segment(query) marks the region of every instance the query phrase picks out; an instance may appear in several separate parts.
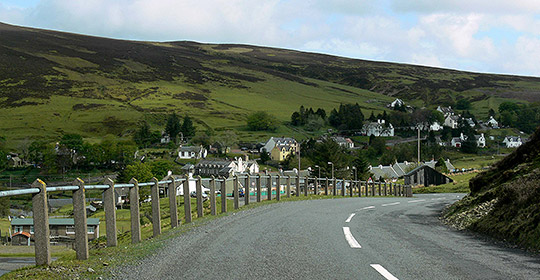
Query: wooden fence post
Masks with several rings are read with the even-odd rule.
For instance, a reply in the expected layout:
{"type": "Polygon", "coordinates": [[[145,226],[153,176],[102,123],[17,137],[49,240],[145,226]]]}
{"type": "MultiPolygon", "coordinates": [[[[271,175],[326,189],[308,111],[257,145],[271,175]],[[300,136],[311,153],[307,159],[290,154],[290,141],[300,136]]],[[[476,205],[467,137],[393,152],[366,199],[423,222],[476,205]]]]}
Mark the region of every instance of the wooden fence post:
{"type": "Polygon", "coordinates": [[[261,202],[261,198],[262,194],[261,192],[262,190],[261,183],[262,185],[261,180],[261,175],[259,174],[257,174],[256,180],[257,196],[257,202],[261,202]]]}
{"type": "Polygon", "coordinates": [[[349,196],[352,197],[353,197],[353,193],[355,181],[353,180],[351,180],[350,183],[350,189],[349,187],[350,191],[349,196]]]}
{"type": "Polygon", "coordinates": [[[305,176],[304,185],[304,196],[308,196],[309,184],[309,177],[307,176],[305,176]]]}
{"type": "Polygon", "coordinates": [[[341,196],[345,196],[345,188],[346,180],[344,179],[342,179],[342,185],[341,192],[341,196]]]}
{"type": "Polygon", "coordinates": [[[290,198],[291,196],[291,176],[289,175],[287,176],[286,185],[287,183],[286,188],[286,194],[287,198],[290,198]]]}
{"type": "Polygon", "coordinates": [[[34,227],[34,239],[35,259],[36,265],[50,265],[51,261],[50,241],[49,238],[50,234],[49,229],[48,210],[47,197],[46,184],[39,179],[36,179],[32,185],[32,188],[38,188],[40,192],[32,195],[32,204],[34,227]]]}
{"type": "Polygon", "coordinates": [[[209,184],[210,194],[210,203],[211,215],[217,215],[216,202],[216,196],[215,177],[211,175],[211,179],[209,184]]]}
{"type": "Polygon", "coordinates": [[[152,211],[152,215],[153,233],[153,237],[157,237],[161,232],[161,219],[160,206],[159,187],[159,183],[158,179],[154,177],[155,178],[152,178],[153,185],[151,187],[151,195],[152,203],[151,201],[152,211]]]}
{"type": "Polygon", "coordinates": [[[199,176],[197,177],[196,186],[196,196],[197,210],[197,214],[199,218],[204,216],[203,207],[202,188],[202,180],[201,176],[199,176]]]}
{"type": "Polygon", "coordinates": [[[329,192],[328,193],[329,187],[329,181],[328,177],[324,178],[326,179],[325,181],[324,192],[325,196],[328,196],[329,192]]]}
{"type": "Polygon", "coordinates": [[[86,204],[84,183],[79,177],[72,183],[78,187],[78,189],[72,192],[73,214],[74,218],[75,238],[75,244],[76,256],[78,260],[85,260],[89,258],[88,244],[86,208],[86,204]]]}
{"type": "Polygon", "coordinates": [[[233,178],[233,193],[234,209],[238,209],[239,207],[239,186],[238,177],[236,174],[233,178]]]}
{"type": "Polygon", "coordinates": [[[116,214],[116,206],[114,186],[114,182],[108,177],[104,183],[110,186],[104,192],[104,203],[103,201],[104,206],[106,222],[106,228],[107,246],[117,246],[117,237],[116,214]]]}
{"type": "Polygon", "coordinates": [[[333,195],[333,196],[337,196],[337,182],[336,178],[333,178],[333,193],[332,191],[333,195]]]}
{"type": "Polygon", "coordinates": [[[272,199],[272,178],[271,174],[266,174],[268,175],[267,182],[267,199],[270,200],[272,199]]]}
{"type": "Polygon", "coordinates": [[[378,194],[380,197],[382,192],[381,191],[381,182],[379,178],[378,185],[378,194]]]}
{"type": "Polygon", "coordinates": [[[168,184],[169,201],[170,215],[171,228],[174,228],[178,226],[178,214],[176,192],[176,184],[175,179],[172,175],[165,179],[171,179],[171,183],[168,184]]]}
{"type": "Polygon", "coordinates": [[[318,195],[318,184],[319,178],[315,177],[314,186],[314,195],[318,195]]]}
{"type": "Polygon", "coordinates": [[[280,186],[281,182],[281,176],[278,174],[276,178],[276,200],[279,201],[280,201],[280,197],[281,185],[280,186]]]}
{"type": "Polygon", "coordinates": [[[130,188],[130,193],[129,197],[130,201],[130,209],[131,231],[131,237],[132,245],[141,241],[140,215],[139,204],[139,189],[138,182],[134,177],[128,182],[134,185],[134,187],[130,188]]]}
{"type": "Polygon", "coordinates": [[[224,177],[222,177],[222,181],[220,190],[221,194],[221,211],[222,213],[226,213],[227,212],[227,208],[226,187],[226,178],[224,177]]]}
{"type": "Polygon", "coordinates": [[[250,178],[249,174],[246,174],[246,177],[244,183],[244,205],[249,205],[250,195],[250,178]]]}
{"type": "Polygon", "coordinates": [[[189,183],[190,185],[189,177],[186,177],[184,181],[183,182],[183,192],[184,202],[185,222],[187,223],[191,223],[192,221],[191,208],[191,203],[190,192],[189,183]]]}

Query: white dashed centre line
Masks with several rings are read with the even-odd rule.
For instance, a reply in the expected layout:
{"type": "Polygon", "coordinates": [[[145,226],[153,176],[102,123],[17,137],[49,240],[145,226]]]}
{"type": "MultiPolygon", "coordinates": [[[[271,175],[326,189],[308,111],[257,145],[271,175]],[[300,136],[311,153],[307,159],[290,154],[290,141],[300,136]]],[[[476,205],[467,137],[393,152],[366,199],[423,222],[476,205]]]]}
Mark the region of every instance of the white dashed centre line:
{"type": "Polygon", "coordinates": [[[399,202],[393,202],[395,203],[391,203],[380,205],[383,206],[388,206],[397,205],[401,203],[399,202]]]}
{"type": "Polygon", "coordinates": [[[353,236],[351,232],[349,227],[343,227],[343,230],[345,237],[351,248],[361,248],[361,246],[356,240],[353,236]]]}
{"type": "Polygon", "coordinates": [[[361,210],[372,209],[376,207],[374,206],[366,206],[368,207],[361,208],[361,210]]]}
{"type": "Polygon", "coordinates": [[[354,216],[355,216],[355,213],[352,213],[346,220],[346,221],[344,222],[349,223],[354,216]]]}
{"type": "Polygon", "coordinates": [[[384,277],[389,280],[399,280],[398,278],[394,276],[383,267],[381,265],[377,264],[371,264],[370,266],[376,270],[384,277]]]}
{"type": "Polygon", "coordinates": [[[427,200],[424,199],[420,199],[422,200],[418,200],[408,201],[408,203],[422,202],[427,200]]]}

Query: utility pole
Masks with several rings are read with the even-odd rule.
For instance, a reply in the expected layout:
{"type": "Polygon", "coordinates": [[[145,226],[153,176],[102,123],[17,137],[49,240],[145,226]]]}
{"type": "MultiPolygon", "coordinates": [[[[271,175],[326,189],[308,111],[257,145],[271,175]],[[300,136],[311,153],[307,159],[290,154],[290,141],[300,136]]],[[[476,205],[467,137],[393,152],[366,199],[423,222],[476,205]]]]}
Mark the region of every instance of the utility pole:
{"type": "Polygon", "coordinates": [[[420,164],[420,125],[417,126],[418,132],[418,164],[420,164]]]}
{"type": "Polygon", "coordinates": [[[300,148],[300,144],[298,141],[297,145],[298,155],[298,176],[300,176],[301,164],[301,159],[300,148]]]}

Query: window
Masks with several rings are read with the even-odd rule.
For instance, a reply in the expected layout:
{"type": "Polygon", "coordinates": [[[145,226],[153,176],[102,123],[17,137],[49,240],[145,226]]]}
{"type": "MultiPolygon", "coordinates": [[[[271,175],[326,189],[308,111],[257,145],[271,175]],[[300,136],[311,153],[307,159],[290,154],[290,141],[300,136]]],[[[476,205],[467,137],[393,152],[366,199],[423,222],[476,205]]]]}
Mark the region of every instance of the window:
{"type": "Polygon", "coordinates": [[[23,226],[15,226],[14,228],[14,232],[22,232],[23,230],[23,226]]]}
{"type": "Polygon", "coordinates": [[[94,234],[95,230],[95,227],[93,226],[87,226],[87,233],[90,234],[94,234]]]}
{"type": "Polygon", "coordinates": [[[75,227],[73,226],[66,226],[66,234],[75,234],[75,227]]]}

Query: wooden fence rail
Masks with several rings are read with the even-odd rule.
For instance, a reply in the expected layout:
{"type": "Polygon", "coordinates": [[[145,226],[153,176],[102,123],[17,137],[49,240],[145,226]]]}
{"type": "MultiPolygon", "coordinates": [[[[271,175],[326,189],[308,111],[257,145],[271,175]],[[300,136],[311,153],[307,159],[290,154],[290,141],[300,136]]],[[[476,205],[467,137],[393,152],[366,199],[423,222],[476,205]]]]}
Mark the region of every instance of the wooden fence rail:
{"type": "MultiPolygon", "coordinates": [[[[185,201],[190,201],[189,182],[194,180],[196,187],[196,212],[198,217],[203,217],[203,185],[205,181],[210,190],[210,215],[217,215],[216,202],[217,189],[221,198],[221,213],[227,212],[227,197],[226,181],[232,181],[233,187],[233,201],[235,210],[240,207],[239,200],[242,178],[244,189],[244,204],[249,205],[251,196],[256,194],[256,202],[262,201],[262,193],[266,190],[267,200],[280,200],[282,191],[287,198],[291,197],[291,193],[298,197],[302,191],[304,196],[324,194],[329,196],[330,190],[335,197],[340,189],[340,196],[366,196],[384,195],[408,197],[412,197],[412,186],[382,182],[370,182],[330,178],[314,178],[294,176],[273,176],[268,174],[252,176],[243,174],[229,179],[221,178],[204,178],[199,177],[190,179],[182,176],[169,175],[161,180],[153,177],[152,182],[140,183],[134,178],[127,184],[116,184],[110,179],[106,179],[103,185],[85,185],[81,179],[76,179],[72,186],[64,186],[46,187],[45,183],[38,178],[29,188],[9,191],[0,191],[0,197],[14,196],[28,194],[32,194],[32,206],[33,210],[35,259],[37,265],[50,265],[51,259],[47,196],[47,192],[64,191],[73,191],[73,196],[72,200],[74,212],[75,232],[75,247],[77,259],[84,260],[89,257],[85,200],[85,190],[102,190],[106,225],[107,246],[117,246],[116,208],[114,188],[129,188],[129,192],[131,223],[131,242],[135,244],[141,241],[141,232],[139,202],[139,188],[144,187],[150,187],[153,231],[153,238],[161,234],[161,222],[159,190],[161,185],[168,190],[164,193],[169,195],[170,223],[172,229],[179,225],[177,195],[177,189],[182,188],[185,201]],[[253,180],[255,187],[250,188],[253,180]]],[[[185,202],[184,207],[185,214],[184,223],[192,223],[191,203],[185,202]]]]}

